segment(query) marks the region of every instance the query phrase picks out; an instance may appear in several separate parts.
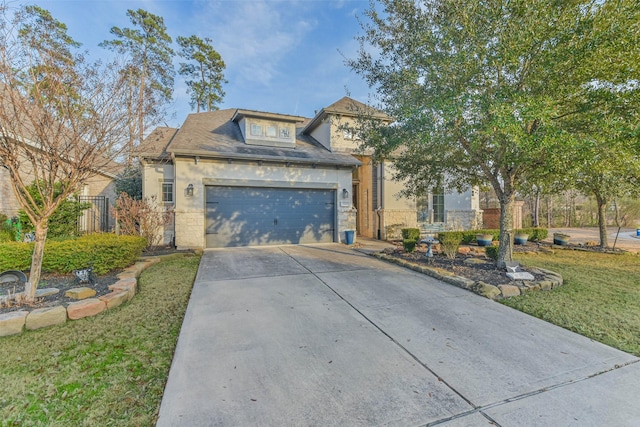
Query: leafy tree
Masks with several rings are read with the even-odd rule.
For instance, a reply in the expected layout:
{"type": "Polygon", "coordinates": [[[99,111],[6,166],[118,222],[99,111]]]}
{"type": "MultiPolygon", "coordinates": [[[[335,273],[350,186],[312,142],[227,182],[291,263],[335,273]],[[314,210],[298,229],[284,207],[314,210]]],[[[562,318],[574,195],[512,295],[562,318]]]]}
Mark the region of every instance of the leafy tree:
{"type": "MultiPolygon", "coordinates": [[[[600,135],[586,135],[581,152],[574,165],[575,187],[586,195],[593,195],[597,205],[600,247],[604,248],[608,247],[607,224],[607,207],[611,202],[626,196],[636,196],[640,194],[640,163],[638,147],[638,139],[627,131],[622,130],[628,127],[614,119],[608,126],[601,121],[597,121],[602,126],[600,135]],[[611,130],[619,135],[614,135],[607,130],[611,130]]],[[[636,123],[640,123],[639,119],[636,123]]]]}
{"type": "MultiPolygon", "coordinates": [[[[49,220],[49,226],[47,234],[48,237],[67,237],[77,235],[78,218],[82,215],[83,211],[92,207],[91,203],[81,202],[77,201],[75,197],[68,197],[62,201],[56,210],[51,216],[49,220]]],[[[39,206],[43,206],[42,196],[38,191],[44,184],[35,182],[26,188],[33,199],[39,206]]],[[[22,209],[19,213],[23,231],[28,232],[33,231],[34,227],[25,211],[22,209]]],[[[54,185],[54,197],[57,197],[63,190],[62,184],[58,183],[54,185]]]]}
{"type": "Polygon", "coordinates": [[[35,243],[31,264],[29,281],[25,291],[27,301],[33,301],[40,277],[45,243],[51,218],[63,202],[75,193],[82,184],[99,170],[112,172],[113,162],[125,130],[122,125],[125,121],[121,106],[124,93],[119,71],[114,64],[103,65],[90,63],[80,54],[76,53],[78,43],[68,36],[66,26],[52,17],[50,13],[40,7],[22,7],[12,15],[7,7],[0,7],[0,34],[0,144],[0,165],[8,170],[11,185],[19,203],[35,230],[35,243]]]}
{"type": "Polygon", "coordinates": [[[223,72],[225,68],[225,64],[220,55],[211,45],[212,40],[208,38],[202,39],[194,35],[187,38],[180,36],[176,39],[181,49],[179,55],[190,62],[180,63],[179,74],[187,78],[186,83],[188,87],[188,91],[191,95],[191,106],[199,113],[201,108],[206,111],[218,109],[217,105],[221,102],[225,94],[221,84],[226,83],[223,72]]]}
{"type": "Polygon", "coordinates": [[[142,169],[139,163],[126,166],[124,170],[116,176],[115,186],[117,194],[126,193],[131,199],[138,200],[142,199],[142,169]]]}
{"type": "Polygon", "coordinates": [[[398,173],[394,177],[407,183],[405,194],[421,194],[443,176],[447,187],[461,189],[468,185],[487,183],[494,189],[501,206],[499,267],[511,258],[513,223],[513,206],[517,190],[528,179],[549,181],[563,173],[579,151],[583,140],[575,134],[576,129],[585,129],[589,116],[611,104],[620,110],[637,108],[637,104],[625,103],[619,93],[601,90],[604,86],[626,84],[635,92],[633,80],[638,78],[639,49],[637,25],[640,20],[640,5],[634,0],[598,1],[584,0],[560,1],[442,0],[380,0],[367,11],[358,56],[346,63],[377,91],[382,110],[397,121],[387,128],[364,116],[359,125],[368,145],[374,148],[378,157],[394,156],[398,173]]]}
{"type": "Polygon", "coordinates": [[[114,40],[104,41],[100,45],[126,57],[126,65],[121,72],[129,85],[129,91],[126,102],[129,115],[128,119],[129,129],[128,154],[132,150],[136,143],[143,141],[145,129],[162,121],[167,113],[163,107],[172,99],[175,70],[172,63],[174,52],[171,47],[172,39],[167,33],[163,18],[141,9],[135,10],[128,9],[127,14],[135,28],[126,28],[112,27],[110,32],[115,36],[114,40]]]}

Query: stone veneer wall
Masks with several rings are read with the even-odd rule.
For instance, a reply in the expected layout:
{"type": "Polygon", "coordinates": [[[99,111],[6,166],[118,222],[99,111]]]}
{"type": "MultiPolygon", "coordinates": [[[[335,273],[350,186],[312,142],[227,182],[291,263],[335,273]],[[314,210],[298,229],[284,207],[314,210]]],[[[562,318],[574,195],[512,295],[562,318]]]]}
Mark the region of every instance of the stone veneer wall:
{"type": "Polygon", "coordinates": [[[382,240],[401,239],[401,228],[418,228],[416,209],[406,210],[398,210],[384,209],[380,211],[380,216],[381,220],[384,225],[383,236],[381,236],[382,240]]]}
{"type": "Polygon", "coordinates": [[[341,243],[346,241],[346,235],[345,230],[356,230],[356,220],[357,212],[355,208],[349,208],[339,207],[338,210],[338,235],[337,242],[341,243]]]}
{"type": "Polygon", "coordinates": [[[175,226],[176,246],[178,249],[203,248],[206,246],[205,241],[205,216],[203,211],[193,211],[181,210],[175,212],[175,226]]]}
{"type": "Polygon", "coordinates": [[[458,230],[472,230],[481,228],[483,223],[483,211],[473,210],[449,210],[445,212],[445,221],[447,229],[458,230]]]}

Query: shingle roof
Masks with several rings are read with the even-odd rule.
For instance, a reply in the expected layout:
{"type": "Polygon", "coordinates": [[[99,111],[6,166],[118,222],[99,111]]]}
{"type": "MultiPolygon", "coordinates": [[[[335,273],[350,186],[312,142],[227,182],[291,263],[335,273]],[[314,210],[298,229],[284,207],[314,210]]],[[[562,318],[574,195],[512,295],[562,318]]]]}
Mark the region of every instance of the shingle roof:
{"type": "Polygon", "coordinates": [[[347,96],[346,96],[331,105],[320,110],[309,122],[302,132],[306,134],[310,132],[321,123],[323,119],[329,115],[342,115],[351,117],[366,116],[375,118],[384,121],[391,121],[391,118],[386,114],[374,108],[353,99],[347,96]]]}
{"type": "MultiPolygon", "coordinates": [[[[309,119],[299,118],[305,121],[297,125],[295,148],[257,146],[245,144],[239,125],[232,120],[238,111],[234,109],[227,109],[189,115],[182,126],[177,132],[169,144],[167,151],[179,155],[190,155],[214,158],[278,161],[297,163],[334,165],[339,166],[354,166],[362,164],[358,160],[347,154],[332,153],[310,136],[301,134],[302,130],[307,123],[309,119]]],[[[277,115],[268,112],[270,118],[275,119],[277,115]]],[[[283,116],[291,118],[295,116],[283,116]]],[[[245,112],[249,110],[239,110],[245,112]]]]}
{"type": "Polygon", "coordinates": [[[139,146],[134,149],[134,154],[140,157],[149,158],[155,158],[160,159],[168,157],[167,147],[178,130],[177,128],[167,127],[157,127],[147,136],[139,146]]]}

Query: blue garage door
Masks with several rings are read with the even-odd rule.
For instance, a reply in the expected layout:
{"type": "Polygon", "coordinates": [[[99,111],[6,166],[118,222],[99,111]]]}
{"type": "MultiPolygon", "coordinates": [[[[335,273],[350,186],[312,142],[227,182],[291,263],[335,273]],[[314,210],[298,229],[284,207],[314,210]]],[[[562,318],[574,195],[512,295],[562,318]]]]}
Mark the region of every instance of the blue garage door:
{"type": "Polygon", "coordinates": [[[335,190],[329,190],[210,186],[206,191],[206,243],[209,248],[222,247],[253,246],[287,244],[334,242],[335,205],[335,190]]]}

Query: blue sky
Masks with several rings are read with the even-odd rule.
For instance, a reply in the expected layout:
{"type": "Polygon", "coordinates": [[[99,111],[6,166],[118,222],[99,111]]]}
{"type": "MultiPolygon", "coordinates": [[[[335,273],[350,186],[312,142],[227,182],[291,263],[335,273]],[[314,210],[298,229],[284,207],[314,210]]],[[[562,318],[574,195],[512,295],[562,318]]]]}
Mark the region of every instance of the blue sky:
{"type": "MultiPolygon", "coordinates": [[[[221,54],[227,66],[225,76],[228,82],[224,87],[226,95],[220,108],[241,108],[312,117],[315,111],[327,106],[348,94],[356,99],[366,103],[370,91],[364,81],[344,65],[344,58],[355,58],[358,47],[355,37],[362,32],[357,19],[369,5],[368,0],[308,0],[288,1],[266,0],[220,0],[216,1],[158,0],[127,1],[111,0],[42,0],[34,2],[21,2],[12,4],[36,4],[50,11],[55,18],[67,25],[69,34],[83,44],[83,48],[89,51],[92,58],[108,57],[109,53],[97,45],[102,41],[113,38],[109,31],[114,26],[130,28],[131,24],[126,14],[127,9],[143,9],[163,17],[168,31],[172,38],[194,35],[212,38],[214,48],[221,54]]],[[[176,76],[173,104],[170,109],[176,117],[166,119],[169,126],[179,126],[191,111],[185,85],[180,76],[176,76]]],[[[177,69],[178,58],[174,60],[177,69]]]]}

